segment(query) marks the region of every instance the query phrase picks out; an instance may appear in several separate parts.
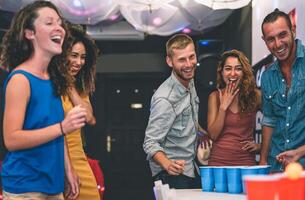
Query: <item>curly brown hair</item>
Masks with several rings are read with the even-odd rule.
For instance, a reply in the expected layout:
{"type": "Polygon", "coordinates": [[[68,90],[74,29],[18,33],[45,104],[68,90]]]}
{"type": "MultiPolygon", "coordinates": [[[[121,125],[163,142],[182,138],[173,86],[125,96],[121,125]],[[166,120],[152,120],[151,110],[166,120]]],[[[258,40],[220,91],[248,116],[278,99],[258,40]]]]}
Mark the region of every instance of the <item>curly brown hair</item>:
{"type": "MultiPolygon", "coordinates": [[[[24,62],[29,59],[34,50],[32,43],[25,36],[25,30],[28,29],[35,31],[34,22],[38,16],[38,12],[41,8],[48,7],[56,11],[59,16],[61,16],[58,10],[55,5],[48,1],[36,1],[31,4],[29,4],[20,10],[14,17],[12,21],[9,30],[5,34],[2,40],[0,51],[0,64],[7,67],[11,71],[24,62]]],[[[52,83],[54,87],[55,94],[59,96],[65,93],[71,80],[68,70],[66,66],[66,57],[64,49],[67,49],[67,44],[68,43],[64,42],[63,47],[63,53],[60,55],[53,56],[49,64],[48,69],[49,76],[52,83]]],[[[62,25],[66,32],[65,40],[69,34],[67,29],[66,24],[63,19],[63,25],[62,25]]]]}
{"type": "Polygon", "coordinates": [[[73,24],[69,24],[70,35],[69,42],[69,46],[68,53],[70,53],[72,49],[73,46],[78,43],[82,43],[84,45],[86,53],[85,64],[74,78],[75,80],[75,86],[77,90],[80,94],[85,95],[92,94],[95,90],[96,69],[96,65],[97,57],[99,52],[97,46],[96,46],[94,41],[87,35],[83,29],[78,26],[73,24]]]}
{"type": "Polygon", "coordinates": [[[239,91],[238,98],[239,106],[241,113],[246,113],[253,112],[258,108],[259,100],[259,94],[258,94],[254,76],[251,65],[250,64],[248,59],[241,51],[235,50],[231,50],[223,53],[219,62],[217,70],[217,88],[222,89],[226,87],[226,84],[223,78],[222,73],[225,63],[228,57],[234,57],[238,59],[242,66],[243,77],[239,84],[239,91]]]}

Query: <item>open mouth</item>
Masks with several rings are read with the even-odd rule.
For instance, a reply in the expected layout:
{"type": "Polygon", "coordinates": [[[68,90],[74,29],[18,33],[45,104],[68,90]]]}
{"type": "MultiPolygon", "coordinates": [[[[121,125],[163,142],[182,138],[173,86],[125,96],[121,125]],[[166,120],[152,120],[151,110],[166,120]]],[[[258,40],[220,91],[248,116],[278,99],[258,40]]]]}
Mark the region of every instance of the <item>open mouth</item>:
{"type": "Polygon", "coordinates": [[[192,72],[193,69],[191,68],[186,68],[182,70],[184,71],[182,72],[188,73],[192,72]]]}
{"type": "Polygon", "coordinates": [[[235,82],[239,79],[237,78],[229,78],[229,81],[231,82],[235,82]]]}
{"type": "Polygon", "coordinates": [[[61,36],[57,35],[56,36],[52,36],[51,39],[52,41],[58,44],[61,44],[62,38],[61,36]]]}

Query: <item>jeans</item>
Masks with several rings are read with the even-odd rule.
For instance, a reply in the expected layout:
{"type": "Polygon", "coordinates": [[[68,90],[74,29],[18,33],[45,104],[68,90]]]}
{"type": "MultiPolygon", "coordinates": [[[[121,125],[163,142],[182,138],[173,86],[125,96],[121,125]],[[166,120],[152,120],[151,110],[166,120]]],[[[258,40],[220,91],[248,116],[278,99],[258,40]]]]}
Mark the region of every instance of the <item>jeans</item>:
{"type": "Polygon", "coordinates": [[[194,177],[189,177],[182,174],[177,176],[170,175],[164,170],[153,177],[153,181],[156,181],[161,180],[163,184],[169,184],[170,189],[171,188],[180,189],[190,189],[201,188],[201,180],[197,173],[194,173],[197,175],[193,178],[194,177]]]}

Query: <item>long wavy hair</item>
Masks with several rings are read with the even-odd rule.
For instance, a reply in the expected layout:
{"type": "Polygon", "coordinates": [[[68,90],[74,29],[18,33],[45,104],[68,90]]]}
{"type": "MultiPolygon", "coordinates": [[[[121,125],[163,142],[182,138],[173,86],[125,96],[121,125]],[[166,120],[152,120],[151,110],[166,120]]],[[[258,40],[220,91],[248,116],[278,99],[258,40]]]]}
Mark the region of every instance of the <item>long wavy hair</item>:
{"type": "Polygon", "coordinates": [[[239,87],[238,99],[240,111],[242,113],[246,113],[253,112],[258,108],[259,96],[256,85],[255,80],[253,73],[252,68],[247,57],[240,51],[236,50],[231,50],[223,53],[220,60],[217,70],[217,86],[220,90],[226,87],[226,84],[223,78],[222,74],[225,63],[228,57],[234,57],[238,59],[241,64],[242,68],[243,75],[238,87],[239,87]]]}
{"type": "Polygon", "coordinates": [[[94,41],[87,36],[82,28],[82,27],[75,25],[71,24],[69,25],[70,35],[69,42],[69,46],[68,55],[71,51],[73,46],[78,43],[82,43],[84,45],[86,53],[85,61],[84,65],[77,74],[74,78],[75,80],[75,85],[76,89],[81,95],[85,95],[92,94],[95,90],[96,68],[96,62],[98,53],[98,49],[95,44],[94,41]]]}
{"type": "MultiPolygon", "coordinates": [[[[19,65],[26,61],[31,56],[34,51],[33,43],[25,37],[25,30],[28,29],[35,31],[34,23],[38,16],[38,11],[42,8],[48,7],[56,11],[58,15],[62,18],[58,10],[55,5],[48,1],[36,1],[21,9],[14,17],[12,21],[9,30],[5,34],[3,38],[0,50],[0,64],[4,66],[8,67],[9,71],[13,70],[19,65]]],[[[53,56],[49,64],[48,69],[49,76],[52,83],[54,87],[55,95],[59,96],[65,93],[71,80],[66,65],[66,57],[64,49],[67,49],[67,44],[68,43],[64,42],[62,49],[63,49],[63,53],[59,55],[53,56]]],[[[63,19],[63,23],[62,25],[66,32],[65,41],[69,34],[67,29],[66,24],[63,19]]]]}

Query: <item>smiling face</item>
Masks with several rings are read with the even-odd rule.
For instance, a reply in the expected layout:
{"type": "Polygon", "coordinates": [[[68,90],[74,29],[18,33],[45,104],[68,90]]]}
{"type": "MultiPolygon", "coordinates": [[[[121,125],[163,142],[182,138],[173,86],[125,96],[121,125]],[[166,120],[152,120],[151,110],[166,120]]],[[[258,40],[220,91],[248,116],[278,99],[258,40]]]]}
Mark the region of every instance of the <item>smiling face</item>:
{"type": "Polygon", "coordinates": [[[70,70],[72,76],[76,76],[81,69],[85,64],[86,56],[86,50],[84,44],[80,42],[76,42],[72,47],[71,51],[68,55],[69,70],[70,70]]]}
{"type": "Polygon", "coordinates": [[[50,56],[57,55],[62,53],[62,46],[64,39],[65,35],[65,31],[62,25],[62,20],[54,9],[47,7],[42,7],[37,12],[38,17],[34,20],[34,30],[26,29],[25,31],[25,35],[28,40],[32,41],[35,52],[42,52],[52,55],[50,56]]]}
{"type": "Polygon", "coordinates": [[[231,82],[235,83],[237,86],[240,83],[243,77],[243,68],[238,58],[236,57],[231,57],[233,56],[229,57],[228,57],[225,62],[222,71],[222,76],[223,80],[227,86],[228,85],[230,81],[231,82]]]}
{"type": "Polygon", "coordinates": [[[262,37],[265,42],[266,45],[270,52],[280,61],[284,62],[290,60],[294,60],[291,58],[294,58],[295,54],[295,49],[296,49],[295,45],[294,38],[295,33],[293,29],[291,30],[288,25],[284,17],[279,17],[273,22],[265,23],[263,26],[263,33],[264,35],[262,37]]]}
{"type": "Polygon", "coordinates": [[[196,67],[197,61],[194,44],[190,42],[185,48],[181,49],[177,49],[177,48],[173,49],[173,55],[171,56],[167,56],[166,60],[168,65],[173,68],[174,73],[179,81],[187,88],[190,81],[190,80],[194,78],[195,69],[196,67]]]}

